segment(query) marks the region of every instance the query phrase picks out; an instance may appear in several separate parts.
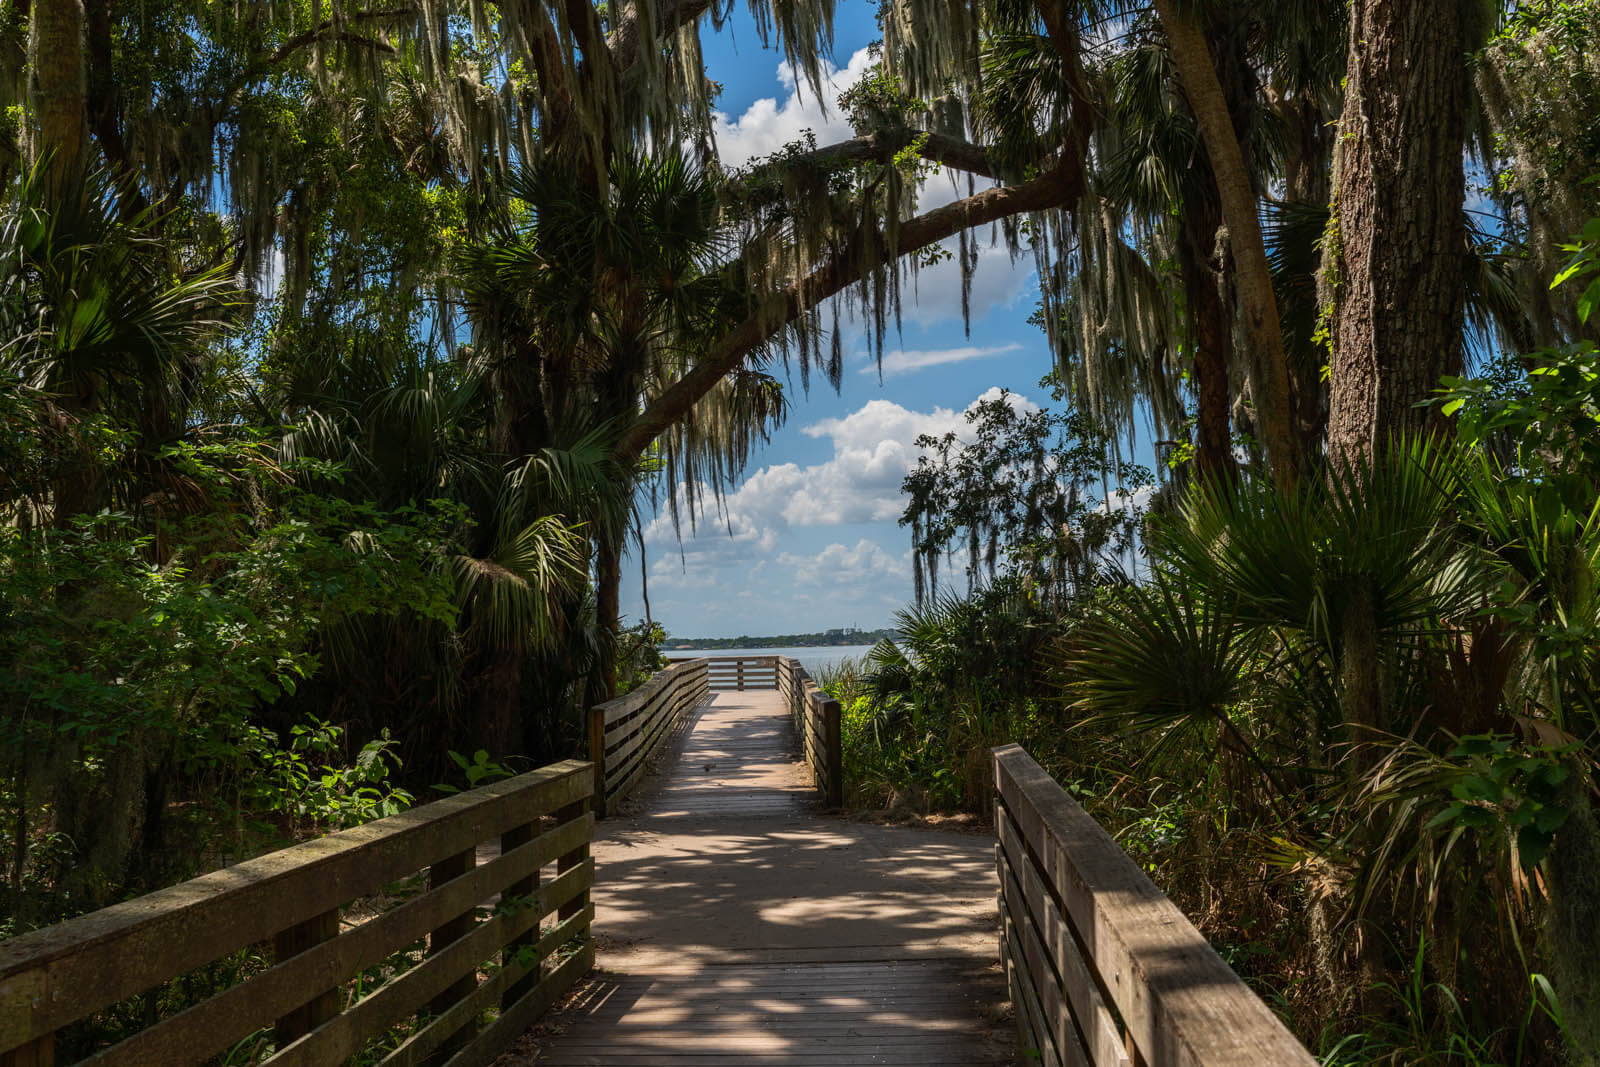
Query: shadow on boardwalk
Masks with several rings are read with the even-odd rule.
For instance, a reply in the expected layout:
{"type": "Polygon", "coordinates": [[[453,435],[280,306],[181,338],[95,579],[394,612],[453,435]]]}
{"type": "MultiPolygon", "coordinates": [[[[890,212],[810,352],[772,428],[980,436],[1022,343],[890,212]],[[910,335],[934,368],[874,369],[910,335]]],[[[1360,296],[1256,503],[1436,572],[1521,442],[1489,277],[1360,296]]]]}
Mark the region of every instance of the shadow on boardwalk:
{"type": "Polygon", "coordinates": [[[980,835],[846,822],[817,816],[806,768],[797,761],[787,711],[775,692],[715,693],[663,763],[663,772],[632,812],[604,821],[595,844],[598,965],[593,981],[546,1028],[552,1036],[540,1053],[530,1049],[510,1063],[671,1065],[766,1063],[801,1064],[999,1064],[1012,1062],[1009,1022],[995,1020],[1006,991],[996,963],[993,841],[980,835]]]}

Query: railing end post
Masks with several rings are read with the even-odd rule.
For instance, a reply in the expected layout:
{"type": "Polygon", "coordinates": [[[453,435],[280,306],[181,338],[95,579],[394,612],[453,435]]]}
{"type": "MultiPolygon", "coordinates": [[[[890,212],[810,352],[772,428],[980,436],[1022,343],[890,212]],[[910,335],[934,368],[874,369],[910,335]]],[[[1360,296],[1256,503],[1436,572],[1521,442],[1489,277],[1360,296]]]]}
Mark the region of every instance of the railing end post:
{"type": "Polygon", "coordinates": [[[0,1067],[55,1067],[55,1034],[52,1032],[35,1037],[22,1046],[6,1051],[0,1051],[0,1067]]]}
{"type": "Polygon", "coordinates": [[[605,710],[603,706],[598,706],[588,709],[587,724],[589,758],[593,766],[593,809],[597,818],[603,818],[606,812],[605,767],[605,710]]]}
{"type": "Polygon", "coordinates": [[[831,696],[824,696],[819,704],[824,722],[825,759],[827,767],[827,802],[830,807],[839,808],[844,807],[842,761],[842,709],[839,701],[831,696]]]}

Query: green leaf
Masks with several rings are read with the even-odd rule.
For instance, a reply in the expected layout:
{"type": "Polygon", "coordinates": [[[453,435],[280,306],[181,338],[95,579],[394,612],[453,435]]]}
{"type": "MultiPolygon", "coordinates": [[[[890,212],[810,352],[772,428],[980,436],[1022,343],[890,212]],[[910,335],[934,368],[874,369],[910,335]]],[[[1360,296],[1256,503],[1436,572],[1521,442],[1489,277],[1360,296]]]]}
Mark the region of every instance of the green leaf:
{"type": "Polygon", "coordinates": [[[1540,832],[1552,834],[1565,823],[1570,813],[1567,808],[1555,806],[1542,806],[1538,812],[1533,824],[1540,832]]]}
{"type": "Polygon", "coordinates": [[[1529,825],[1518,832],[1517,839],[1518,851],[1522,864],[1526,867],[1536,866],[1544,859],[1551,843],[1551,836],[1529,825]]]}
{"type": "Polygon", "coordinates": [[[1456,822],[1466,806],[1458,801],[1450,805],[1432,818],[1426,825],[1426,829],[1433,830],[1445,825],[1456,822]]]}
{"type": "Polygon", "coordinates": [[[1549,287],[1552,291],[1557,288],[1581,272],[1583,265],[1582,262],[1571,264],[1559,272],[1557,274],[1549,287]]]}
{"type": "Polygon", "coordinates": [[[1600,303],[1600,278],[1596,278],[1589,285],[1577,301],[1577,312],[1581,322],[1587,323],[1592,312],[1597,303],[1600,303]]]}

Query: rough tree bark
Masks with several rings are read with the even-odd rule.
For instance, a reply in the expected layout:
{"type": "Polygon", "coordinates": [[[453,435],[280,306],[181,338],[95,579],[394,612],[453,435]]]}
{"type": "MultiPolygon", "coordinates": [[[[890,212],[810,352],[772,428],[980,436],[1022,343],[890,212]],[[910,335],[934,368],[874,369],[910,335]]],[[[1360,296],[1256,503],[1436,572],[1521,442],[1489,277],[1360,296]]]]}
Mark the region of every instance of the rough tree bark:
{"type": "Polygon", "coordinates": [[[1169,43],[1170,54],[1215,173],[1223,218],[1227,227],[1236,273],[1235,285],[1242,314],[1247,352],[1251,363],[1256,416],[1263,445],[1277,485],[1287,488],[1297,481],[1300,459],[1293,435],[1289,378],[1275,296],[1272,286],[1258,214],[1256,193],[1205,35],[1191,12],[1180,10],[1179,0],[1155,0],[1154,5],[1169,43]]]}
{"type": "Polygon", "coordinates": [[[598,665],[597,684],[609,700],[617,695],[618,669],[616,654],[616,641],[621,632],[620,596],[622,547],[620,537],[602,534],[596,538],[596,604],[597,620],[607,638],[598,665]]]}
{"type": "Polygon", "coordinates": [[[35,161],[51,153],[50,173],[57,184],[81,172],[87,152],[86,75],[83,46],[85,17],[83,0],[38,0],[32,5],[31,28],[32,93],[37,133],[33,147],[35,161]]]}
{"type": "Polygon", "coordinates": [[[1232,343],[1231,314],[1216,279],[1202,262],[1197,286],[1191,294],[1195,350],[1193,359],[1197,399],[1197,440],[1195,456],[1197,471],[1205,481],[1231,480],[1236,472],[1231,446],[1231,406],[1229,366],[1232,343]]]}
{"type": "Polygon", "coordinates": [[[1325,288],[1332,293],[1329,453],[1350,460],[1369,457],[1391,436],[1425,430],[1432,416],[1416,405],[1438,387],[1440,376],[1460,370],[1464,300],[1462,282],[1466,259],[1463,158],[1467,96],[1464,5],[1452,2],[1420,4],[1399,0],[1357,0],[1351,5],[1347,86],[1335,149],[1333,211],[1325,254],[1325,288]]]}

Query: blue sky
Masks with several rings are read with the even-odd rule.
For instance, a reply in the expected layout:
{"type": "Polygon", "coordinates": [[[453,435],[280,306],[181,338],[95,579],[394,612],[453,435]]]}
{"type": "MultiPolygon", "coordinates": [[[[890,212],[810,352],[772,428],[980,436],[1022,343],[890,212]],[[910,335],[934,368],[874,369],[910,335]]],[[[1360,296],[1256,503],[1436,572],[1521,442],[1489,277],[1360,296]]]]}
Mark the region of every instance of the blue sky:
{"type": "MultiPolygon", "coordinates": [[[[973,289],[970,337],[962,329],[959,273],[952,263],[923,271],[906,303],[903,333],[886,338],[883,377],[868,352],[864,327],[843,325],[846,369],[839,394],[815,375],[808,395],[793,376],[790,417],[727,495],[725,512],[705,514],[695,537],[685,528],[681,548],[664,514],[646,529],[651,615],[676,636],[728,636],[806,632],[850,625],[871,628],[887,625],[912,596],[908,531],[895,522],[904,505],[898,487],[917,454],[911,443],[918,435],[962,428],[961,412],[987,391],[1006,388],[1023,397],[1043,400],[1036,383],[1051,367],[1044,335],[1026,322],[1039,297],[1030,255],[1015,263],[985,231],[973,289]]],[[[830,97],[826,114],[808,89],[799,90],[777,51],[764,50],[743,6],[735,3],[735,15],[723,32],[704,41],[708,75],[725,86],[717,107],[719,152],[731,165],[776,150],[811,128],[824,145],[851,135],[830,97]]],[[[833,96],[853,82],[867,67],[866,46],[879,38],[871,3],[849,0],[838,8],[833,96]]],[[[627,623],[643,618],[638,556],[626,563],[622,607],[627,623]]],[[[923,195],[927,206],[955,198],[948,178],[934,177],[923,195]]]]}

